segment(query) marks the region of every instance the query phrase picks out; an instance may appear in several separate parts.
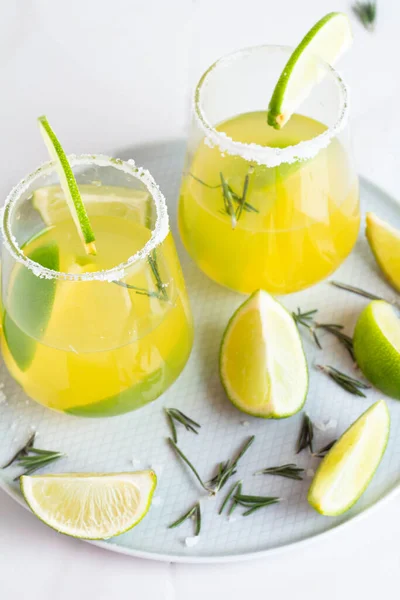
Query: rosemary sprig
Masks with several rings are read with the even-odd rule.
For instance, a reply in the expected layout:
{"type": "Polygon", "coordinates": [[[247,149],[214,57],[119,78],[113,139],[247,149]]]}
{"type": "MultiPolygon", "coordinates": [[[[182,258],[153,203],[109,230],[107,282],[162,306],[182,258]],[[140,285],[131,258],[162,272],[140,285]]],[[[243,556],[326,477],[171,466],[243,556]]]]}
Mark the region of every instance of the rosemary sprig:
{"type": "Polygon", "coordinates": [[[371,386],[360,381],[348,375],[329,365],[316,365],[317,370],[318,369],[327,375],[341,387],[348,392],[354,395],[362,397],[366,397],[362,390],[370,389],[371,386]]]}
{"type": "MultiPolygon", "coordinates": [[[[251,167],[249,172],[245,178],[242,196],[239,196],[227,182],[227,186],[231,196],[231,199],[238,205],[236,213],[236,219],[240,218],[242,211],[258,213],[259,211],[246,200],[248,190],[249,176],[253,172],[253,168],[251,167]]],[[[222,183],[215,185],[211,185],[205,182],[196,176],[192,173],[188,174],[196,181],[206,187],[210,189],[217,189],[223,187],[222,183]]],[[[226,215],[226,206],[225,210],[221,212],[226,215]]]]}
{"type": "Polygon", "coordinates": [[[239,487],[240,486],[242,482],[241,481],[237,481],[231,488],[227,495],[225,497],[223,501],[219,510],[218,514],[221,515],[225,508],[227,504],[235,492],[237,492],[239,487]]]}
{"type": "Polygon", "coordinates": [[[156,298],[163,301],[165,300],[165,297],[159,293],[148,290],[120,281],[114,281],[115,284],[128,289],[133,290],[136,294],[140,295],[144,295],[150,297],[156,298]]]}
{"type": "MultiPolygon", "coordinates": [[[[36,433],[30,435],[27,441],[13,456],[6,464],[0,468],[5,469],[15,463],[25,469],[22,475],[28,475],[64,456],[64,453],[34,448],[34,444],[36,433]]],[[[18,480],[21,475],[16,476],[13,481],[18,480]]]]}
{"type": "Polygon", "coordinates": [[[326,445],[319,450],[313,453],[312,456],[319,458],[322,458],[326,456],[326,455],[329,451],[334,445],[337,441],[337,439],[334,439],[326,445]]]}
{"type": "Polygon", "coordinates": [[[275,467],[271,467],[260,470],[254,473],[254,475],[262,474],[266,474],[280,476],[286,478],[297,480],[302,480],[303,478],[300,474],[304,473],[304,469],[297,467],[296,464],[291,463],[275,467]]]}
{"type": "Polygon", "coordinates": [[[192,431],[193,433],[198,434],[198,430],[195,428],[201,428],[201,425],[199,424],[179,410],[174,408],[164,408],[165,412],[171,428],[173,441],[177,444],[177,432],[176,427],[174,421],[183,425],[188,431],[192,431]]]}
{"type": "Polygon", "coordinates": [[[294,320],[297,325],[301,325],[309,330],[315,342],[319,349],[323,349],[318,338],[315,331],[316,327],[313,319],[316,313],[318,312],[317,309],[312,310],[302,313],[298,306],[297,313],[295,312],[291,313],[294,320]]]}
{"type": "Polygon", "coordinates": [[[170,525],[169,524],[169,529],[175,528],[179,526],[188,519],[194,518],[195,522],[195,536],[199,536],[201,529],[201,511],[200,504],[198,501],[192,508],[176,521],[170,525]]]}
{"type": "Polygon", "coordinates": [[[346,284],[336,281],[330,281],[329,283],[335,287],[364,297],[373,300],[384,300],[384,298],[372,293],[357,287],[346,284]]]}
{"type": "Polygon", "coordinates": [[[214,491],[204,483],[196,469],[190,461],[186,456],[180,449],[172,438],[168,438],[168,441],[176,453],[187,465],[195,476],[198,481],[203,489],[209,493],[213,495],[214,491]]]}
{"type": "Polygon", "coordinates": [[[154,250],[149,254],[148,258],[148,262],[152,271],[158,292],[162,299],[166,301],[168,300],[168,295],[165,286],[162,281],[159,270],[158,266],[157,251],[155,247],[154,250]]]}
{"type": "Polygon", "coordinates": [[[233,199],[231,190],[226,181],[221,171],[220,176],[225,209],[226,213],[230,216],[231,220],[232,229],[235,229],[237,222],[236,214],[235,210],[233,206],[233,199]]]}
{"type": "Polygon", "coordinates": [[[360,1],[355,3],[352,7],[353,11],[360,21],[365,28],[366,29],[371,32],[374,30],[376,21],[377,11],[376,1],[370,1],[362,2],[360,1]]]}
{"type": "Polygon", "coordinates": [[[218,473],[206,484],[212,488],[214,494],[221,490],[226,483],[236,472],[236,468],[240,460],[247,451],[254,441],[255,437],[253,434],[247,441],[239,452],[236,457],[218,465],[218,473]]]}
{"type": "Polygon", "coordinates": [[[234,497],[236,504],[244,507],[248,509],[243,514],[243,516],[247,516],[258,510],[261,508],[280,502],[280,498],[276,497],[263,496],[247,495],[240,494],[236,493],[234,497]]]}
{"type": "Polygon", "coordinates": [[[313,424],[311,420],[305,412],[302,423],[299,435],[296,448],[296,454],[299,454],[303,449],[309,448],[311,453],[313,453],[313,443],[314,433],[313,424]]]}

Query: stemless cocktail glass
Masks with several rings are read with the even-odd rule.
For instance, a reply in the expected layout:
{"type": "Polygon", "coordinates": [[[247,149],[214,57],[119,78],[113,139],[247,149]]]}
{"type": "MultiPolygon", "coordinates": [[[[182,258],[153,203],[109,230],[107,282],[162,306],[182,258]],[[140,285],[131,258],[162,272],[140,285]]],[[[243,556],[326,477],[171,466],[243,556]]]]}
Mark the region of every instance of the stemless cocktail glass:
{"type": "Polygon", "coordinates": [[[313,68],[318,70],[319,81],[283,129],[277,131],[267,124],[267,105],[279,76],[292,52],[290,48],[279,46],[261,46],[242,50],[221,59],[211,66],[202,77],[195,92],[193,121],[179,206],[179,228],[185,247],[201,269],[216,282],[240,292],[248,293],[260,288],[279,294],[294,292],[316,283],[334,271],[354,247],[359,227],[359,207],[358,182],[349,150],[349,133],[346,125],[348,108],[346,87],[336,70],[317,58],[311,59],[313,68]]]}
{"type": "Polygon", "coordinates": [[[29,396],[48,407],[73,414],[93,417],[120,414],[137,408],[155,399],[167,389],[183,369],[191,350],[193,333],[190,309],[179,262],[169,228],[168,216],[164,198],[150,174],[132,163],[101,156],[86,155],[70,159],[96,237],[97,257],[87,256],[58,183],[54,163],[48,163],[39,168],[13,189],[5,204],[1,225],[3,237],[2,270],[2,353],[9,371],[29,396]]]}

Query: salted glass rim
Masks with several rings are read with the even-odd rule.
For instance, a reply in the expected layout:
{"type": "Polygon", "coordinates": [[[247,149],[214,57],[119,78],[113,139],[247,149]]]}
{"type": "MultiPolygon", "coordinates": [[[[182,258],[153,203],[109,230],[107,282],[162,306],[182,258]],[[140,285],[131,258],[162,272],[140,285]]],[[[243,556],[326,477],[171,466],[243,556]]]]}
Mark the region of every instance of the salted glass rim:
{"type": "Polygon", "coordinates": [[[29,269],[35,275],[40,278],[74,281],[118,281],[124,278],[126,272],[132,265],[145,258],[160,244],[164,241],[169,232],[169,220],[165,197],[149,171],[136,165],[133,159],[126,161],[100,154],[84,154],[80,155],[69,155],[68,160],[71,166],[88,166],[111,167],[119,170],[135,178],[144,184],[154,202],[157,213],[156,222],[150,238],[141,249],[132,255],[125,261],[109,269],[86,273],[67,273],[46,268],[32,260],[25,255],[12,232],[11,220],[16,206],[19,199],[40,176],[47,175],[56,170],[56,165],[54,161],[49,161],[41,165],[18,183],[10,192],[1,211],[1,219],[0,228],[3,238],[3,244],[14,259],[29,269]]]}
{"type": "Polygon", "coordinates": [[[326,148],[345,126],[347,121],[349,110],[349,96],[348,89],[341,75],[327,62],[316,56],[312,58],[327,71],[327,75],[332,76],[338,87],[340,102],[335,123],[320,134],[309,140],[303,141],[291,146],[280,148],[236,141],[225,133],[217,130],[208,120],[202,102],[202,94],[208,83],[208,77],[215,70],[229,66],[234,62],[259,51],[266,50],[293,52],[294,48],[286,45],[272,45],[267,44],[247,47],[223,56],[213,63],[202,75],[196,87],[194,95],[194,115],[205,136],[205,142],[212,147],[218,146],[222,152],[234,156],[239,156],[250,162],[254,162],[269,167],[276,167],[283,163],[291,164],[300,160],[307,160],[315,157],[322,149],[326,148]]]}

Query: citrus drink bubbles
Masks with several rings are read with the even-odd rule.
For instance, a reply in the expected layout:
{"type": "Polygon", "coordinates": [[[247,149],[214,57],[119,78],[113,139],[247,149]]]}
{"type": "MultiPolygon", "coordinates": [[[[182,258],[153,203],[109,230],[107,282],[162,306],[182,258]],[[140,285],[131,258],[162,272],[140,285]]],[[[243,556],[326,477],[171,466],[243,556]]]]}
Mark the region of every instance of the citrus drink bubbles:
{"type": "MultiPolygon", "coordinates": [[[[5,213],[5,219],[15,219],[15,230],[18,230],[18,209],[28,215],[28,203],[31,213],[31,236],[21,246],[19,260],[11,260],[16,251],[10,239],[3,266],[3,318],[2,353],[9,371],[33,399],[51,408],[83,416],[108,416],[133,410],[155,399],[166,390],[181,372],[190,354],[193,334],[190,310],[177,254],[168,228],[162,232],[162,219],[167,218],[166,213],[156,215],[154,200],[144,187],[127,188],[97,182],[79,186],[96,238],[97,255],[87,257],[58,185],[36,189],[21,207],[16,206],[12,215],[5,213]]],[[[112,165],[107,165],[108,179],[114,170],[112,165]]],[[[128,183],[137,182],[131,176],[128,183]]]]}
{"type": "Polygon", "coordinates": [[[279,46],[261,46],[242,50],[219,60],[204,74],[196,89],[194,103],[194,116],[181,192],[179,211],[179,228],[184,245],[197,264],[210,278],[227,287],[243,293],[250,293],[259,288],[278,294],[294,292],[316,283],[334,271],[350,252],[357,238],[359,223],[358,180],[351,160],[346,119],[348,111],[346,89],[338,74],[328,65],[316,59],[315,70],[318,82],[300,108],[299,113],[292,116],[281,130],[268,126],[268,114],[264,107],[291,53],[291,49],[279,46]]]}

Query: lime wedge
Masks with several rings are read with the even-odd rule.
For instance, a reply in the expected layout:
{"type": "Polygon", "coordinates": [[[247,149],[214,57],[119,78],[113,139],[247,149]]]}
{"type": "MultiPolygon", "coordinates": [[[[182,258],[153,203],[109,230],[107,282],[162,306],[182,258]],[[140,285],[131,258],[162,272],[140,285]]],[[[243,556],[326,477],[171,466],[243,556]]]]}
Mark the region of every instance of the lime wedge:
{"type": "Polygon", "coordinates": [[[374,404],[358,418],[340,438],[322,461],[315,475],[308,493],[308,501],[317,511],[324,515],[331,516],[339,515],[350,509],[367,488],[384,454],[389,436],[390,424],[390,415],[384,400],[380,400],[374,404]]]}
{"type": "Polygon", "coordinates": [[[220,374],[222,382],[229,399],[240,410],[254,416],[269,418],[281,418],[290,416],[299,411],[305,402],[308,386],[308,372],[299,332],[291,316],[285,308],[265,291],[256,291],[235,313],[228,324],[223,337],[220,354],[220,374]]]}
{"type": "Polygon", "coordinates": [[[372,301],[361,313],[356,324],[353,338],[354,352],[357,363],[368,380],[376,387],[389,396],[400,400],[400,320],[391,305],[383,301],[372,301]]]}
{"type": "MultiPolygon", "coordinates": [[[[10,352],[21,371],[26,371],[33,360],[36,348],[36,339],[42,338],[50,318],[56,291],[56,279],[39,278],[24,266],[16,265],[17,272],[14,279],[11,283],[10,294],[7,304],[12,307],[12,318],[7,311],[4,313],[3,326],[5,340],[10,352]]],[[[27,256],[33,261],[48,269],[59,270],[59,250],[55,242],[42,245],[33,251],[27,256]]]]}
{"type": "Polygon", "coordinates": [[[45,116],[41,116],[38,120],[41,134],[51,157],[55,162],[62,189],[79,234],[85,247],[85,251],[89,254],[96,255],[95,239],[85,207],[82,201],[77,183],[64,151],[54,132],[50,126],[45,116]]]}
{"type": "Polygon", "coordinates": [[[27,503],[35,515],[47,525],[60,532],[77,538],[94,539],[105,539],[124,533],[139,523],[149,510],[157,479],[154,472],[149,470],[130,473],[96,474],[87,473],[83,474],[76,473],[39,476],[21,476],[20,481],[21,489],[27,503]]]}
{"type": "Polygon", "coordinates": [[[324,74],[314,57],[320,57],[332,66],[351,44],[352,40],[351,28],[348,18],[344,13],[333,12],[328,14],[316,23],[303,39],[294,51],[285,66],[273,92],[269,105],[268,124],[277,129],[281,129],[304,99],[308,96],[313,86],[317,84],[324,74]]]}
{"type": "Polygon", "coordinates": [[[372,213],[367,213],[366,220],[366,236],[372,251],[379,266],[389,282],[397,291],[400,291],[400,231],[396,229],[372,213]]]}

